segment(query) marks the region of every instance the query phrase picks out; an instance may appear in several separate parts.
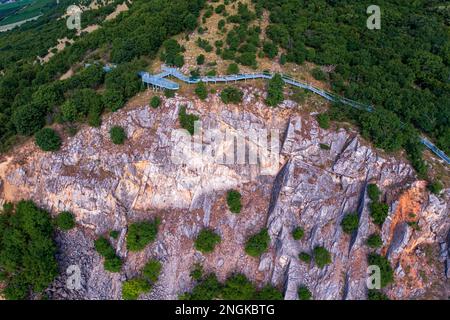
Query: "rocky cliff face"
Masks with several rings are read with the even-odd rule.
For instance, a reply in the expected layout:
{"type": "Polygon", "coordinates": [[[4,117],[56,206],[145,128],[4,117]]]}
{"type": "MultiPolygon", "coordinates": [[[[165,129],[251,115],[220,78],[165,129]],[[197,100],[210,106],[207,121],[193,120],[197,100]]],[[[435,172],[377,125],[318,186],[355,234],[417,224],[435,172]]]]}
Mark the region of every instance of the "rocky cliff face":
{"type": "Polygon", "coordinates": [[[76,216],[79,227],[67,233],[59,233],[61,275],[49,290],[50,296],[56,299],[119,299],[121,295],[121,282],[138,274],[149,258],[154,257],[163,261],[162,275],[154,290],[143,298],[154,299],[176,299],[179,294],[192,289],[193,282],[189,275],[193,265],[200,261],[206,271],[215,272],[222,281],[233,272],[241,272],[260,285],[270,282],[284,290],[286,299],[297,299],[297,285],[304,284],[310,288],[315,299],[362,299],[366,298],[367,237],[377,229],[370,221],[366,191],[367,183],[377,183],[382,189],[384,199],[390,204],[390,214],[382,229],[383,247],[380,251],[387,254],[395,270],[395,282],[387,292],[392,299],[445,297],[448,283],[445,266],[448,257],[449,203],[450,191],[446,190],[440,199],[428,193],[422,180],[417,182],[412,168],[403,161],[379,154],[351,130],[321,130],[312,115],[301,113],[293,101],[285,101],[281,107],[275,109],[264,106],[262,91],[246,86],[243,104],[224,106],[216,94],[203,101],[181,96],[165,100],[159,109],[154,110],[146,106],[129,107],[105,118],[101,128],[84,128],[74,137],[67,139],[61,151],[56,153],[41,153],[30,143],[4,158],[0,166],[1,188],[0,198],[4,201],[30,199],[54,213],[65,210],[72,211],[76,216]],[[205,163],[202,151],[218,145],[223,149],[232,148],[224,142],[196,144],[189,152],[188,163],[176,164],[172,158],[174,142],[173,130],[178,128],[178,108],[188,104],[188,111],[199,115],[205,127],[213,127],[221,131],[236,132],[257,129],[279,130],[280,154],[274,166],[265,166],[270,147],[259,141],[248,139],[247,145],[260,153],[257,164],[224,164],[209,158],[205,163]],[[156,217],[162,219],[157,241],[138,253],[127,252],[125,243],[128,222],[156,217]],[[120,237],[114,243],[125,264],[121,275],[104,272],[101,257],[94,251],[93,240],[98,236],[111,230],[120,230],[120,237]],[[266,226],[271,237],[271,249],[259,259],[248,257],[243,249],[246,238],[266,226]],[[211,255],[203,255],[193,248],[193,238],[205,226],[212,228],[222,236],[222,242],[211,255]],[[333,263],[323,269],[298,261],[299,251],[309,251],[321,244],[331,252],[333,263]],[[244,210],[238,215],[229,213],[225,199],[225,191],[232,188],[241,190],[244,210]],[[69,265],[78,265],[82,272],[82,290],[67,290],[65,271],[69,265]],[[360,217],[359,230],[352,236],[343,233],[340,223],[346,212],[357,211],[360,217]],[[129,138],[123,146],[112,145],[109,138],[109,128],[115,124],[124,127],[129,138]],[[305,229],[305,237],[300,241],[294,241],[290,233],[297,225],[305,229]],[[329,144],[330,150],[321,149],[320,144],[329,144]]]}

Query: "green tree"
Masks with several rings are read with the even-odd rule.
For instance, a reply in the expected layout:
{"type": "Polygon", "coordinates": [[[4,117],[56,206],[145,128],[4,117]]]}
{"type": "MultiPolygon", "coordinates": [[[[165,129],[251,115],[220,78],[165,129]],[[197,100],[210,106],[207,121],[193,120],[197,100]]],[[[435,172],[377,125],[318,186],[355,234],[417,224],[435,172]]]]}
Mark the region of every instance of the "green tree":
{"type": "Polygon", "coordinates": [[[208,91],[206,86],[204,82],[200,81],[197,85],[195,91],[196,95],[202,100],[205,100],[208,96],[208,91]]]}
{"type": "Polygon", "coordinates": [[[155,219],[154,221],[148,222],[147,221],[141,222],[137,222],[130,225],[128,229],[127,240],[127,249],[133,252],[142,251],[147,245],[155,240],[158,232],[159,220],[155,219]]]}
{"type": "Polygon", "coordinates": [[[314,68],[311,72],[312,76],[317,80],[322,81],[326,80],[327,77],[325,73],[319,68],[314,68]]]}
{"type": "Polygon", "coordinates": [[[175,91],[167,89],[164,92],[165,97],[167,98],[171,98],[175,97],[175,91]]]}
{"type": "Polygon", "coordinates": [[[43,127],[45,123],[45,112],[38,105],[34,104],[26,104],[14,110],[13,117],[13,122],[15,126],[17,133],[22,135],[29,136],[33,134],[43,127]]]}
{"type": "Polygon", "coordinates": [[[53,129],[49,128],[44,128],[40,130],[35,134],[35,141],[38,146],[44,151],[57,151],[60,149],[62,142],[60,136],[53,129]]]}
{"type": "Polygon", "coordinates": [[[116,273],[120,272],[122,265],[122,261],[116,254],[115,250],[109,241],[104,237],[100,237],[94,242],[94,246],[96,250],[104,259],[104,270],[111,272],[116,273]]]}
{"type": "Polygon", "coordinates": [[[81,121],[83,116],[84,115],[80,114],[74,101],[70,99],[68,99],[61,105],[60,109],[63,120],[66,121],[70,122],[81,121]]]}
{"type": "Polygon", "coordinates": [[[303,238],[304,234],[304,229],[300,227],[297,227],[293,230],[292,235],[294,239],[295,240],[299,240],[303,238]]]}
{"type": "Polygon", "coordinates": [[[255,300],[283,300],[283,295],[279,290],[274,287],[270,285],[265,285],[261,290],[256,293],[255,300]]]}
{"type": "Polygon", "coordinates": [[[368,294],[368,300],[389,300],[389,298],[383,293],[379,290],[373,289],[369,289],[368,294]]]}
{"type": "Polygon", "coordinates": [[[179,110],[179,112],[178,116],[181,127],[186,130],[192,135],[194,135],[195,131],[195,122],[199,120],[199,116],[192,114],[188,114],[186,111],[186,106],[181,106],[179,110]]]}
{"type": "Polygon", "coordinates": [[[319,246],[318,246],[314,248],[313,252],[314,260],[316,264],[319,268],[324,268],[324,267],[332,262],[331,256],[327,249],[323,247],[319,246]]]}
{"type": "Polygon", "coordinates": [[[310,263],[311,261],[311,255],[305,252],[301,252],[299,255],[299,259],[304,262],[306,263],[310,263]]]}
{"type": "Polygon", "coordinates": [[[382,240],[379,234],[373,234],[369,236],[367,240],[367,245],[371,248],[375,248],[373,249],[380,248],[382,245],[382,240]]]}
{"type": "Polygon", "coordinates": [[[48,287],[58,274],[58,267],[56,257],[56,245],[52,237],[54,231],[52,225],[50,215],[45,211],[38,208],[32,201],[19,201],[15,207],[9,204],[5,204],[4,211],[0,215],[0,269],[5,287],[2,293],[6,299],[15,300],[28,298],[32,293],[40,295],[48,287]]]}
{"type": "Polygon", "coordinates": [[[443,184],[438,181],[435,181],[428,184],[428,189],[434,194],[439,195],[441,192],[443,188],[443,184]]]}
{"type": "Polygon", "coordinates": [[[188,300],[209,300],[216,299],[220,297],[222,291],[222,287],[221,283],[217,279],[216,274],[209,274],[199,281],[193,289],[191,293],[184,294],[181,298],[188,300]]]}
{"type": "Polygon", "coordinates": [[[375,253],[371,253],[368,257],[368,261],[369,265],[375,265],[379,267],[381,272],[381,287],[383,288],[387,286],[389,284],[393,282],[394,278],[393,274],[393,270],[389,261],[386,257],[380,255],[375,253]]]}
{"type": "Polygon", "coordinates": [[[280,74],[275,74],[269,82],[268,86],[266,103],[270,106],[274,107],[280,104],[284,99],[284,95],[283,91],[284,87],[284,82],[280,74]]]}
{"type": "Polygon", "coordinates": [[[203,253],[209,253],[214,251],[215,246],[221,242],[221,237],[213,231],[208,229],[204,229],[202,230],[201,230],[197,237],[195,241],[195,248],[203,253]]]}
{"type": "Polygon", "coordinates": [[[124,143],[127,137],[125,131],[122,127],[118,126],[113,126],[110,130],[110,137],[112,142],[117,145],[120,145],[124,143]]]}
{"type": "Polygon", "coordinates": [[[359,223],[359,218],[357,213],[356,212],[354,213],[350,213],[346,215],[345,216],[342,221],[341,224],[343,231],[348,234],[351,234],[358,229],[359,223]]]}
{"type": "Polygon", "coordinates": [[[203,276],[203,266],[202,268],[201,264],[197,263],[198,264],[195,264],[193,269],[190,274],[191,278],[195,280],[200,280],[203,276]]]}
{"type": "Polygon", "coordinates": [[[124,98],[121,92],[117,90],[111,89],[107,89],[103,94],[102,98],[104,106],[113,112],[117,111],[123,107],[125,103],[124,98]]]}
{"type": "Polygon", "coordinates": [[[277,45],[272,42],[265,42],[263,46],[263,50],[266,56],[270,59],[271,59],[275,58],[278,54],[278,49],[277,45]]]}
{"type": "Polygon", "coordinates": [[[74,215],[70,212],[66,211],[62,211],[56,218],[56,225],[57,225],[59,229],[66,231],[73,229],[75,226],[75,219],[74,215]]]}
{"type": "Polygon", "coordinates": [[[245,250],[247,254],[253,257],[257,257],[261,256],[264,252],[266,252],[269,246],[270,242],[270,237],[267,229],[262,229],[261,231],[253,235],[248,239],[246,243],[245,250]]]}
{"type": "Polygon", "coordinates": [[[381,226],[384,222],[388,215],[389,210],[389,206],[387,204],[378,202],[372,202],[370,205],[370,214],[374,222],[375,223],[381,226]]]}
{"type": "Polygon", "coordinates": [[[205,56],[203,54],[199,54],[201,55],[197,56],[197,60],[196,58],[197,65],[203,65],[205,61],[205,56]]]}
{"type": "Polygon", "coordinates": [[[230,75],[239,74],[240,72],[238,64],[234,63],[232,63],[228,65],[227,70],[227,74],[230,75]]]}
{"type": "Polygon", "coordinates": [[[250,300],[254,298],[256,293],[256,290],[253,284],[249,281],[245,275],[241,274],[236,274],[228,278],[225,283],[222,291],[222,295],[223,299],[228,300],[250,300]]]}
{"type": "Polygon", "coordinates": [[[222,102],[226,104],[231,103],[237,104],[242,102],[243,95],[242,91],[234,87],[227,87],[222,90],[222,91],[220,95],[222,102]]]}
{"type": "Polygon", "coordinates": [[[367,189],[369,197],[373,202],[378,202],[381,194],[381,192],[376,184],[369,184],[367,189]]]}
{"type": "Polygon", "coordinates": [[[110,230],[110,234],[109,232],[110,237],[117,240],[119,238],[120,234],[120,232],[116,230],[112,230],[111,232],[110,230]]]}

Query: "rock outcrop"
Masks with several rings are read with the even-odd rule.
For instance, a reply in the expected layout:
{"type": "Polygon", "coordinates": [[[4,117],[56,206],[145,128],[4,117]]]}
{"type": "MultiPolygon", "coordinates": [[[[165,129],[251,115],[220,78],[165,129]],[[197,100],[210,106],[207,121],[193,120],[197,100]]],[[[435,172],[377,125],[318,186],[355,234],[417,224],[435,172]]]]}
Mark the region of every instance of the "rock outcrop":
{"type": "Polygon", "coordinates": [[[312,115],[300,111],[295,102],[287,100],[278,109],[268,108],[262,101],[263,93],[252,87],[246,87],[243,104],[224,106],[216,94],[203,101],[181,96],[164,100],[160,109],[154,110],[146,106],[131,106],[106,117],[101,128],[83,128],[75,137],[67,138],[61,151],[54,153],[43,153],[30,143],[4,158],[0,166],[1,189],[0,198],[4,201],[31,199],[54,214],[65,209],[74,212],[79,228],[66,233],[58,233],[61,274],[49,290],[50,297],[57,299],[120,299],[122,281],[137,275],[151,256],[163,261],[162,275],[152,292],[142,297],[150,299],[174,299],[194,285],[189,273],[195,263],[200,262],[206,271],[215,272],[222,281],[233,272],[241,272],[260,285],[270,282],[284,290],[286,299],[297,299],[297,286],[303,284],[309,287],[315,299],[363,299],[367,296],[366,278],[368,248],[365,244],[368,236],[378,228],[370,220],[366,187],[368,183],[377,183],[383,192],[383,197],[390,205],[389,216],[382,229],[383,247],[380,252],[386,254],[395,268],[395,283],[388,288],[388,294],[392,299],[438,297],[445,292],[448,269],[449,189],[439,198],[429,194],[424,182],[416,180],[413,170],[406,162],[377,152],[359,137],[357,133],[347,129],[321,130],[312,115]],[[249,136],[245,139],[247,150],[259,151],[256,164],[225,164],[217,150],[235,150],[225,141],[195,141],[187,153],[188,162],[176,163],[173,158],[174,148],[186,142],[173,133],[178,129],[178,109],[183,105],[201,118],[203,129],[211,128],[233,134],[255,130],[267,130],[268,136],[281,138],[271,145],[249,136]],[[157,240],[140,253],[127,252],[125,244],[127,225],[131,222],[156,217],[162,219],[157,240]],[[121,275],[103,271],[102,261],[92,246],[94,238],[111,230],[120,230],[120,237],[113,243],[125,263],[121,275]],[[246,238],[266,226],[271,237],[270,250],[259,259],[249,257],[243,250],[246,238]],[[222,241],[213,253],[204,256],[193,248],[193,239],[203,227],[212,228],[221,235],[222,241]],[[331,252],[333,263],[320,270],[314,263],[306,264],[297,258],[300,251],[310,252],[320,244],[331,252]],[[232,188],[241,190],[244,210],[238,215],[229,213],[224,194],[232,188]],[[82,290],[68,290],[65,285],[67,278],[65,270],[71,265],[80,266],[82,276],[82,290]],[[345,234],[339,224],[347,212],[357,212],[360,217],[359,229],[351,236],[345,234]],[[109,127],[119,125],[125,128],[129,140],[122,146],[113,145],[109,138],[109,127]],[[290,234],[296,225],[305,229],[305,238],[296,242],[290,234]],[[278,157],[270,157],[278,145],[280,150],[278,157]]]}

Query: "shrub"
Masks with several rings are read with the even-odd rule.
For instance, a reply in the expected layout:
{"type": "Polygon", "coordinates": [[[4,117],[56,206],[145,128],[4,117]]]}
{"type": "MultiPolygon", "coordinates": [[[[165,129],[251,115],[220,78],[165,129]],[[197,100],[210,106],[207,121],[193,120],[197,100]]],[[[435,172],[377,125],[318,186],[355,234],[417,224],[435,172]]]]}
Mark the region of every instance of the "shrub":
{"type": "MultiPolygon", "coordinates": [[[[206,74],[206,76],[211,77],[213,77],[217,75],[217,74],[216,70],[212,69],[213,70],[209,70],[206,74]]],[[[216,90],[215,89],[211,89],[211,93],[214,93],[212,92],[216,90]]]]}
{"type": "Polygon", "coordinates": [[[274,107],[281,103],[284,99],[284,95],[283,90],[284,86],[284,82],[280,74],[275,74],[271,80],[269,80],[268,88],[267,93],[267,97],[266,101],[267,105],[274,107]]]}
{"type": "Polygon", "coordinates": [[[332,259],[330,254],[326,248],[318,246],[319,247],[315,247],[313,251],[314,259],[314,260],[316,264],[319,268],[322,268],[331,263],[332,259]]]}
{"type": "Polygon", "coordinates": [[[102,97],[102,101],[104,106],[109,109],[113,112],[115,112],[122,108],[125,103],[122,93],[120,91],[112,89],[107,89],[104,93],[102,97]]]}
{"type": "Polygon", "coordinates": [[[166,98],[171,98],[175,97],[175,91],[173,90],[166,89],[165,91],[164,89],[164,94],[166,98]]]}
{"type": "Polygon", "coordinates": [[[183,50],[183,49],[176,40],[172,39],[167,39],[163,44],[163,50],[160,57],[162,61],[169,65],[173,65],[179,68],[183,66],[184,64],[184,58],[182,54],[183,50]]]}
{"type": "Polygon", "coordinates": [[[146,264],[143,270],[143,274],[149,281],[153,283],[157,282],[162,268],[161,262],[155,259],[152,259],[146,264]]]}
{"type": "Polygon", "coordinates": [[[115,126],[110,129],[110,136],[111,140],[114,144],[119,145],[123,144],[127,137],[126,136],[125,130],[121,127],[119,126],[115,126]]]}
{"type": "Polygon", "coordinates": [[[60,137],[53,129],[49,128],[43,128],[35,134],[35,141],[38,146],[44,151],[57,151],[60,149],[61,145],[62,142],[60,137]]]}
{"type": "Polygon", "coordinates": [[[94,246],[96,251],[102,256],[106,258],[110,257],[115,256],[115,251],[114,249],[106,238],[102,237],[99,237],[98,239],[94,241],[94,246]]]}
{"type": "Polygon", "coordinates": [[[250,300],[254,298],[256,290],[253,284],[249,281],[245,275],[241,274],[235,274],[226,280],[224,287],[222,291],[222,298],[226,300],[250,300]]]}
{"type": "Polygon", "coordinates": [[[369,265],[376,265],[380,268],[381,274],[381,286],[382,288],[393,282],[394,278],[393,277],[393,270],[388,259],[385,257],[374,253],[370,253],[372,254],[369,254],[368,261],[369,265]]]}
{"type": "Polygon", "coordinates": [[[113,247],[107,239],[103,237],[99,237],[94,243],[95,248],[98,253],[104,258],[104,270],[111,272],[120,272],[122,265],[122,260],[118,257],[116,255],[115,251],[113,247]]]}
{"type": "Polygon", "coordinates": [[[262,255],[263,253],[267,251],[270,241],[270,237],[268,233],[267,229],[262,229],[261,231],[255,234],[248,239],[245,248],[246,253],[251,256],[254,257],[258,257],[262,255]]]}
{"type": "Polygon", "coordinates": [[[310,263],[311,261],[311,255],[305,252],[301,252],[299,255],[299,259],[304,262],[306,263],[310,263]]]}
{"type": "Polygon", "coordinates": [[[351,234],[358,229],[359,223],[359,218],[357,213],[350,213],[345,216],[342,221],[341,224],[343,231],[348,234],[351,234]]]}
{"type": "Polygon", "coordinates": [[[195,248],[203,253],[208,253],[212,252],[217,244],[221,242],[221,237],[217,234],[211,230],[207,229],[202,229],[204,230],[201,230],[197,237],[195,241],[195,248]]]}
{"type": "Polygon", "coordinates": [[[238,64],[234,63],[230,63],[232,64],[229,64],[227,70],[227,74],[231,75],[234,74],[239,74],[240,72],[238,64]]]}
{"type": "Polygon", "coordinates": [[[369,289],[368,294],[368,300],[389,300],[389,298],[383,293],[379,290],[373,289],[369,289]]]}
{"type": "Polygon", "coordinates": [[[367,245],[372,248],[378,248],[382,246],[382,240],[379,234],[373,234],[369,236],[367,240],[367,245]]]}
{"type": "Polygon", "coordinates": [[[322,150],[329,150],[332,148],[327,144],[320,143],[319,145],[322,150]]]}
{"type": "Polygon", "coordinates": [[[150,106],[155,109],[159,107],[161,104],[161,100],[158,96],[154,96],[154,98],[153,96],[150,102],[150,106]]]}
{"type": "Polygon", "coordinates": [[[310,291],[306,286],[302,285],[298,288],[298,294],[299,300],[311,300],[312,296],[312,295],[310,291]]]}
{"type": "Polygon", "coordinates": [[[54,231],[50,215],[45,211],[38,208],[32,201],[19,201],[15,207],[10,204],[6,203],[3,211],[0,215],[0,272],[4,287],[2,293],[5,298],[11,300],[19,300],[28,298],[32,294],[42,294],[45,289],[49,286],[58,274],[58,266],[56,258],[57,247],[52,237],[54,231]]]}
{"type": "Polygon", "coordinates": [[[317,119],[319,126],[323,129],[329,129],[330,127],[330,120],[328,115],[326,114],[319,114],[318,116],[317,114],[317,119]]]}
{"type": "Polygon", "coordinates": [[[388,215],[389,208],[387,204],[378,202],[372,202],[370,205],[370,214],[372,218],[375,223],[381,226],[384,222],[388,215]]]}
{"type": "Polygon", "coordinates": [[[197,60],[196,58],[197,65],[203,65],[205,61],[205,56],[203,54],[199,54],[201,55],[197,56],[197,60]]]}
{"type": "Polygon", "coordinates": [[[226,104],[231,103],[237,104],[238,103],[242,102],[243,95],[242,91],[234,87],[227,87],[222,90],[222,91],[220,95],[222,102],[226,104]]]}
{"type": "Polygon", "coordinates": [[[304,229],[300,227],[297,227],[293,230],[292,235],[294,239],[295,240],[299,240],[303,238],[304,234],[304,229]]]}
{"type": "Polygon", "coordinates": [[[434,182],[428,184],[428,188],[432,193],[437,195],[440,194],[443,188],[443,184],[438,181],[434,181],[434,182]]]}
{"type": "Polygon", "coordinates": [[[279,290],[274,287],[270,285],[266,285],[263,289],[256,293],[255,300],[283,300],[283,295],[279,290]]]}
{"type": "Polygon", "coordinates": [[[186,108],[185,106],[181,106],[179,112],[179,120],[181,127],[188,131],[191,135],[194,135],[195,131],[195,122],[199,120],[199,117],[195,115],[186,113],[186,108]]]}
{"type": "Polygon", "coordinates": [[[372,202],[378,202],[381,194],[381,192],[376,184],[369,184],[367,188],[368,195],[372,202]]]}
{"type": "Polygon", "coordinates": [[[116,273],[120,272],[122,265],[122,261],[119,257],[115,256],[109,258],[105,258],[104,265],[104,269],[109,272],[116,273]]]}
{"type": "Polygon", "coordinates": [[[240,212],[242,208],[241,199],[241,195],[238,191],[234,190],[229,190],[227,194],[227,202],[229,209],[232,213],[240,213],[240,212]]]}
{"type": "Polygon", "coordinates": [[[56,218],[56,224],[58,227],[60,229],[65,231],[73,229],[75,226],[75,220],[74,216],[71,212],[63,211],[65,212],[61,212],[56,218]]]}
{"type": "Polygon", "coordinates": [[[326,80],[327,77],[325,73],[319,68],[314,68],[311,73],[313,77],[317,80],[322,81],[326,80]]]}
{"type": "Polygon", "coordinates": [[[127,240],[127,249],[133,252],[139,251],[144,249],[147,245],[155,240],[158,232],[159,220],[155,219],[154,221],[150,222],[139,222],[131,224],[128,229],[127,240]]]}
{"type": "Polygon", "coordinates": [[[200,81],[197,85],[195,91],[196,95],[202,100],[205,100],[208,96],[208,91],[206,86],[204,82],[200,81]]]}
{"type": "Polygon", "coordinates": [[[187,300],[210,300],[219,298],[221,294],[222,287],[221,283],[217,279],[216,274],[209,274],[198,283],[193,289],[191,293],[187,293],[180,298],[187,300]]]}
{"type": "Polygon", "coordinates": [[[265,42],[263,46],[263,50],[266,56],[270,59],[272,59],[276,57],[278,53],[278,47],[272,42],[265,42]]]}
{"type": "Polygon", "coordinates": [[[36,132],[44,126],[45,122],[45,113],[39,105],[33,103],[21,106],[14,110],[12,117],[13,122],[18,134],[22,135],[29,136],[36,132]]]}
{"type": "Polygon", "coordinates": [[[134,279],[128,280],[123,283],[122,288],[122,298],[125,300],[137,300],[141,294],[149,292],[151,289],[151,285],[144,279],[140,278],[136,278],[134,279]]]}

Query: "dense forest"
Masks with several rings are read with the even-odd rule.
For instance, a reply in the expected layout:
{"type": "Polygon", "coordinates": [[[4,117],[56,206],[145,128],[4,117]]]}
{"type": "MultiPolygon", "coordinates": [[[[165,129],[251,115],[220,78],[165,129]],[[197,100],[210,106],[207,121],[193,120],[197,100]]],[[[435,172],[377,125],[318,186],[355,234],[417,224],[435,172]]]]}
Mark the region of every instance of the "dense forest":
{"type": "Polygon", "coordinates": [[[364,136],[373,140],[376,145],[390,151],[405,147],[418,172],[424,174],[426,169],[420,158],[420,148],[417,142],[417,130],[431,136],[446,153],[450,153],[450,9],[446,1],[426,0],[409,1],[405,0],[383,0],[376,2],[381,9],[381,30],[369,30],[366,26],[368,15],[366,11],[372,1],[328,0],[254,0],[257,12],[266,9],[270,11],[270,24],[267,30],[268,37],[287,52],[286,60],[300,64],[307,60],[321,66],[331,66],[333,71],[326,74],[334,91],[346,97],[375,106],[377,111],[372,114],[365,114],[349,110],[340,106],[331,112],[336,119],[350,118],[359,125],[364,136]]]}
{"type": "MultiPolygon", "coordinates": [[[[0,79],[0,133],[1,149],[5,150],[16,143],[18,135],[29,136],[40,130],[44,125],[59,122],[70,124],[82,120],[94,126],[100,125],[100,116],[104,108],[115,110],[121,108],[117,104],[135,95],[142,88],[136,72],[146,66],[141,56],[153,58],[165,40],[186,30],[195,29],[199,14],[205,2],[204,0],[176,0],[168,2],[163,0],[135,0],[129,11],[122,13],[114,20],[102,22],[101,28],[91,33],[76,36],[74,31],[66,28],[64,19],[56,19],[64,14],[64,5],[57,7],[41,19],[24,25],[17,29],[0,35],[0,65],[3,75],[0,79]],[[111,61],[120,64],[118,68],[105,75],[100,65],[93,64],[87,68],[83,68],[67,80],[58,80],[62,75],[75,65],[89,62],[93,60],[111,61]],[[54,56],[48,63],[42,64],[36,63],[36,57],[45,55],[48,49],[56,45],[58,40],[65,37],[75,38],[76,42],[54,56]],[[102,86],[106,87],[102,95],[96,89],[102,86]]],[[[91,25],[103,20],[118,4],[125,2],[117,0],[97,10],[87,11],[82,20],[82,25],[91,25]]],[[[65,0],[65,5],[72,2],[65,0]]]]}

